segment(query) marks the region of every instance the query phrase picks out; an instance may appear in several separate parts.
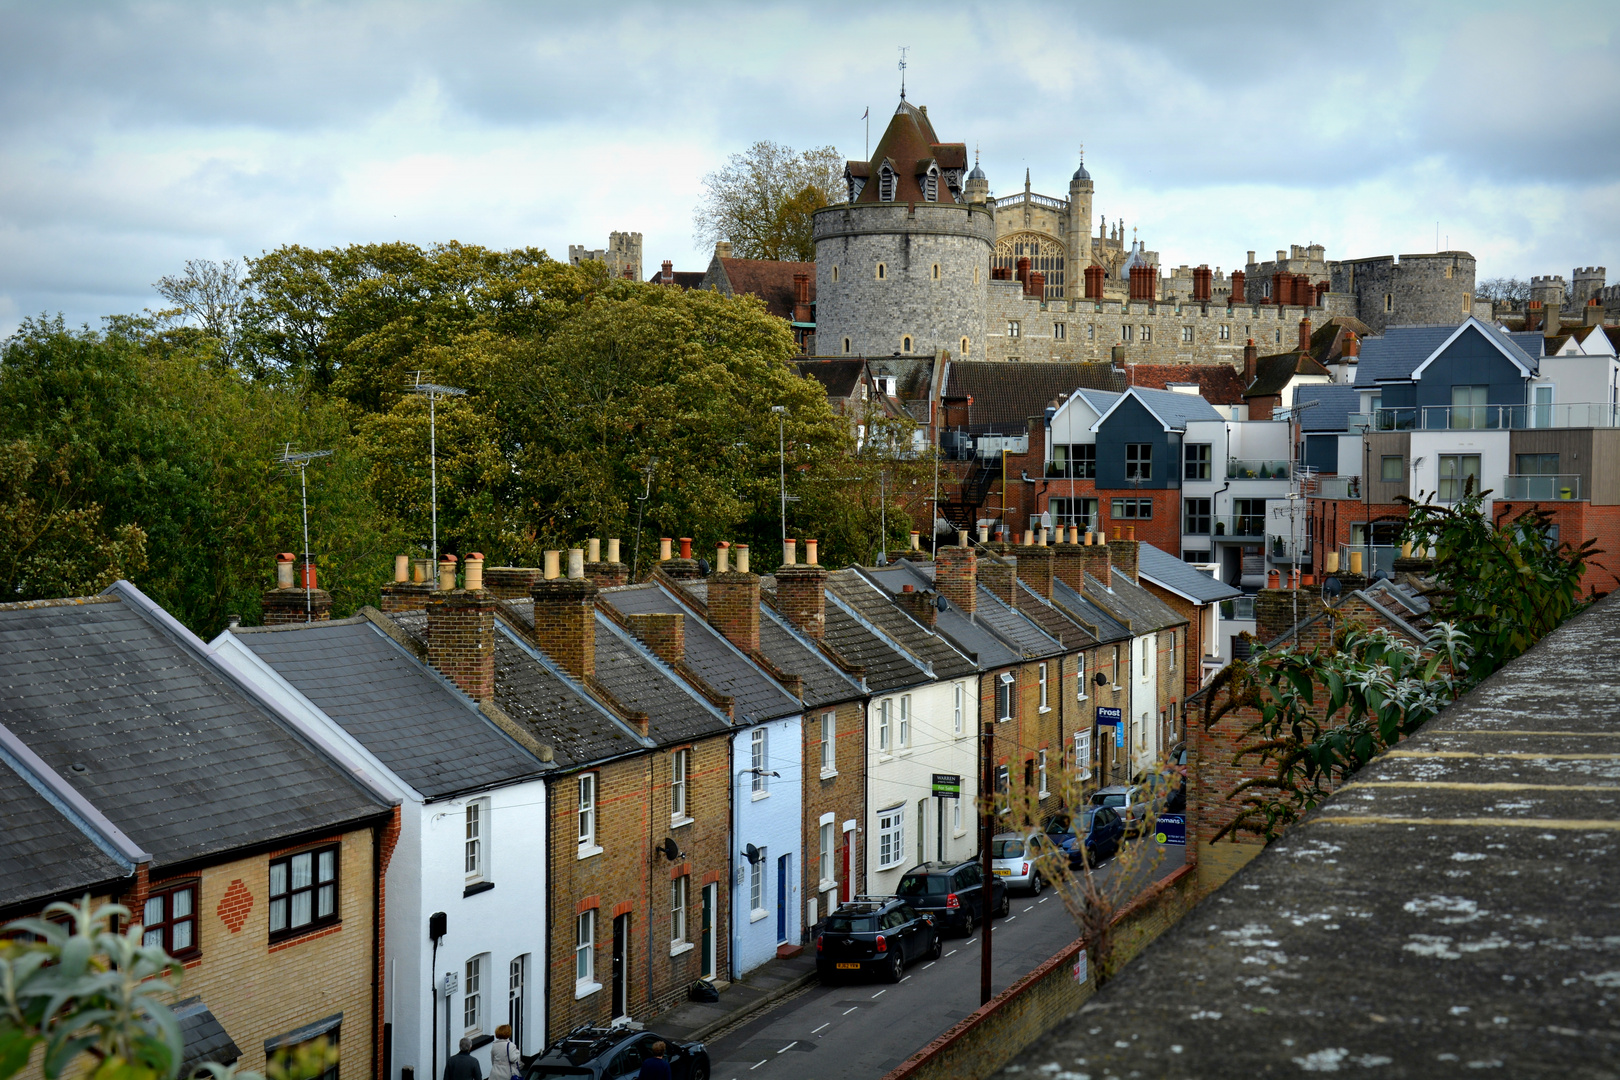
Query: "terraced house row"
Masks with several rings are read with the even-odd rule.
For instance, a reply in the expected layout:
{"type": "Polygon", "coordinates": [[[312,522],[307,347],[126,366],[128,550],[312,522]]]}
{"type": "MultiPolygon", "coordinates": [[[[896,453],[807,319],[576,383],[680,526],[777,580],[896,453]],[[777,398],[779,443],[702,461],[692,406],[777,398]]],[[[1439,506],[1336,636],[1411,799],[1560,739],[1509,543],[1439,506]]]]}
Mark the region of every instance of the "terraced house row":
{"type": "Polygon", "coordinates": [[[891,890],[909,865],[976,852],[980,793],[998,809],[1026,796],[1045,812],[1060,808],[1060,772],[1094,785],[1129,779],[1183,737],[1181,700],[1198,683],[1196,627],[1213,601],[1165,591],[1143,567],[1218,583],[1145,544],[1073,532],[998,543],[891,552],[885,565],[832,570],[819,564],[815,541],[787,542],[776,574],[753,574],[746,545],[717,547],[711,567],[667,540],[650,575],[632,583],[615,541],[548,555],[543,569],[400,558],[377,607],[334,621],[329,595],[283,571],[265,599],[266,627],[232,626],[211,643],[198,641],[126,582],[83,600],[0,606],[1,761],[24,782],[0,785],[10,829],[0,852],[0,915],[15,916],[85,891],[122,902],[188,966],[188,1062],[237,1060],[256,1069],[279,1049],[323,1036],[340,1044],[343,1071],[399,1078],[437,1075],[463,1036],[483,1048],[503,1022],[526,1053],[580,1024],[655,1017],[701,979],[721,984],[807,942],[817,922],[846,897],[891,890]]]}

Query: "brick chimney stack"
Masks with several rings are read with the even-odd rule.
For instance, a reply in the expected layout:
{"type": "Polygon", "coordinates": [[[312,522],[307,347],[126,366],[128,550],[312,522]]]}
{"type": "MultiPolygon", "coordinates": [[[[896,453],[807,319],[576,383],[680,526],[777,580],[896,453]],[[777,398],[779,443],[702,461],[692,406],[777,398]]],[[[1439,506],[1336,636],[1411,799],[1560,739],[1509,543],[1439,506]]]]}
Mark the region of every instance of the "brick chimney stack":
{"type": "Polygon", "coordinates": [[[1095,535],[1088,531],[1085,535],[1085,542],[1081,547],[1078,570],[1081,572],[1072,579],[1065,577],[1064,582],[1077,592],[1083,592],[1085,587],[1085,577],[1089,576],[1106,587],[1110,581],[1110,549],[1101,535],[1095,535]]]}
{"type": "Polygon", "coordinates": [[[939,548],[936,557],[936,589],[949,602],[968,614],[976,612],[976,589],[977,577],[976,556],[973,548],[965,546],[965,534],[963,546],[939,548]]]}
{"type": "Polygon", "coordinates": [[[903,586],[902,592],[895,597],[896,603],[922,625],[931,629],[935,626],[937,619],[937,610],[935,603],[938,593],[932,590],[916,591],[913,585],[908,584],[903,586]]]}
{"type": "Polygon", "coordinates": [[[1305,317],[1300,320],[1299,327],[1299,350],[1304,351],[1309,350],[1311,342],[1312,328],[1312,324],[1309,317],[1305,317]]]}
{"type": "MultiPolygon", "coordinates": [[[[494,697],[494,615],[497,599],[482,587],[483,555],[474,552],[467,558],[465,576],[470,587],[435,591],[426,603],[428,658],[430,664],[476,701],[487,701],[494,697]]],[[[451,567],[452,576],[454,563],[442,564],[451,567]]]]}
{"type": "Polygon", "coordinates": [[[1246,303],[1246,276],[1244,271],[1239,270],[1233,272],[1230,276],[1230,283],[1229,306],[1246,303]]]}
{"type": "Polygon", "coordinates": [[[262,594],[263,624],[267,626],[329,620],[332,601],[330,594],[316,586],[315,566],[310,563],[299,563],[292,553],[283,552],[278,555],[276,566],[276,587],[262,594]]]}
{"type": "Polygon", "coordinates": [[[664,260],[662,264],[660,278],[660,283],[666,285],[672,285],[674,281],[673,265],[671,260],[664,260]]]}
{"type": "Polygon", "coordinates": [[[673,664],[684,661],[685,631],[685,617],[683,613],[648,613],[644,614],[629,614],[624,617],[633,634],[664,662],[673,664]]]}
{"type": "Polygon", "coordinates": [[[1086,299],[1097,300],[1103,299],[1105,277],[1106,273],[1103,267],[1094,263],[1084,268],[1084,295],[1086,299]]]}
{"type": "Polygon", "coordinates": [[[577,577],[571,551],[569,576],[537,580],[532,585],[534,633],[536,645],[572,677],[579,679],[594,675],[595,631],[595,600],[599,588],[585,576],[581,557],[577,577]]]}
{"type": "Polygon", "coordinates": [[[1293,628],[1296,598],[1300,622],[1306,621],[1324,610],[1322,598],[1316,589],[1295,590],[1280,588],[1265,588],[1255,595],[1256,638],[1263,646],[1283,636],[1293,628]]]}
{"type": "Polygon", "coordinates": [[[1020,282],[1024,287],[1027,294],[1031,262],[1028,257],[1019,257],[1016,262],[1016,280],[1020,282]]]}
{"type": "Polygon", "coordinates": [[[1583,310],[1583,324],[1587,326],[1597,326],[1602,324],[1604,311],[1600,301],[1598,297],[1594,296],[1589,298],[1583,310]]]}
{"type": "Polygon", "coordinates": [[[1051,600],[1056,553],[1056,549],[1041,543],[1019,547],[1016,552],[1016,572],[1018,577],[1036,593],[1046,599],[1051,600]]]}
{"type": "MultiPolygon", "coordinates": [[[[1011,556],[1003,556],[999,558],[989,558],[976,562],[977,584],[986,588],[997,598],[1011,607],[1017,608],[1017,591],[1016,582],[1018,574],[1017,559],[1011,556]]],[[[1004,550],[1010,549],[1011,545],[998,545],[1004,550]]]]}
{"type": "Polygon", "coordinates": [[[680,580],[696,580],[703,575],[691,552],[692,539],[688,537],[679,538],[680,552],[678,557],[666,559],[660,563],[661,568],[671,577],[680,580]]]}
{"type": "MultiPolygon", "coordinates": [[[[1107,543],[1107,549],[1110,555],[1112,566],[1127,576],[1134,582],[1138,581],[1139,542],[1132,535],[1127,538],[1118,538],[1107,543]]],[[[1107,577],[1100,578],[1106,584],[1110,581],[1107,577]]],[[[1134,535],[1134,526],[1131,531],[1134,535]]]]}
{"type": "Polygon", "coordinates": [[[1025,295],[1034,298],[1044,297],[1045,275],[1041,272],[1031,272],[1026,280],[1025,289],[1025,295]]]}
{"type": "Polygon", "coordinates": [[[1358,358],[1360,350],[1360,338],[1352,331],[1346,333],[1343,345],[1341,356],[1345,358],[1358,358]]]}
{"type": "Polygon", "coordinates": [[[809,275],[805,273],[795,273],[793,277],[794,291],[794,321],[801,322],[811,322],[811,312],[809,290],[809,275]]]}
{"type": "Polygon", "coordinates": [[[394,580],[380,588],[380,609],[386,613],[421,609],[434,589],[434,584],[428,580],[430,563],[427,559],[412,559],[408,556],[400,555],[395,558],[394,580]]]}
{"type": "Polygon", "coordinates": [[[815,556],[811,552],[811,541],[806,542],[808,563],[794,563],[796,541],[791,539],[784,544],[784,563],[775,574],[777,586],[777,608],[786,619],[808,636],[820,640],[825,634],[825,586],[828,572],[814,560],[815,556]]]}
{"type": "Polygon", "coordinates": [[[1245,389],[1252,384],[1256,376],[1258,355],[1258,350],[1253,338],[1249,338],[1243,350],[1243,376],[1245,389]]]}
{"type": "MultiPolygon", "coordinates": [[[[1052,550],[1053,556],[1051,566],[1053,577],[1075,589],[1079,589],[1083,574],[1083,559],[1084,547],[1073,540],[1066,541],[1060,540],[1052,550]]],[[[1049,598],[1051,594],[1049,590],[1046,594],[1049,598]]]]}
{"type": "Polygon", "coordinates": [[[596,539],[589,540],[585,573],[600,589],[622,586],[629,583],[629,567],[620,561],[620,542],[618,538],[612,538],[607,541],[606,558],[602,558],[600,541],[596,539]]]}
{"type": "Polygon", "coordinates": [[[1213,275],[1206,263],[1195,268],[1193,272],[1193,287],[1192,300],[1196,302],[1208,302],[1212,297],[1212,289],[1213,275]]]}
{"type": "Polygon", "coordinates": [[[717,571],[709,577],[707,607],[709,622],[737,647],[750,654],[760,649],[760,578],[747,570],[747,545],[738,545],[738,567],[734,570],[726,568],[728,546],[722,541],[717,550],[717,571]]]}

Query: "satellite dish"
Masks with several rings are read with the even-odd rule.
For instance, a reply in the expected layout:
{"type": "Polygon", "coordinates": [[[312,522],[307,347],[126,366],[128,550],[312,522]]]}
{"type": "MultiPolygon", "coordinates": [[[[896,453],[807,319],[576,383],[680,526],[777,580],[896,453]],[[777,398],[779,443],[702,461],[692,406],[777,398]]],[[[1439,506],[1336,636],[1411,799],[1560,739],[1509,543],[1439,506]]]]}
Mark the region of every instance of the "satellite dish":
{"type": "Polygon", "coordinates": [[[698,559],[697,564],[700,576],[707,577],[711,571],[711,566],[707,559],[698,559]]]}
{"type": "Polygon", "coordinates": [[[668,860],[672,862],[678,859],[681,854],[675,841],[671,838],[666,838],[659,847],[658,849],[668,860]]]}
{"type": "Polygon", "coordinates": [[[942,595],[936,595],[933,600],[933,605],[937,610],[942,612],[949,609],[949,601],[942,595]]]}
{"type": "Polygon", "coordinates": [[[1323,585],[1323,593],[1326,597],[1336,599],[1342,594],[1342,584],[1337,577],[1328,577],[1323,585]]]}
{"type": "Polygon", "coordinates": [[[1100,687],[1108,684],[1108,678],[1103,672],[1099,671],[1095,675],[1094,680],[1095,684],[1100,687]]]}
{"type": "Polygon", "coordinates": [[[745,857],[750,864],[754,865],[759,863],[762,857],[762,851],[751,843],[746,845],[744,851],[745,857]]]}

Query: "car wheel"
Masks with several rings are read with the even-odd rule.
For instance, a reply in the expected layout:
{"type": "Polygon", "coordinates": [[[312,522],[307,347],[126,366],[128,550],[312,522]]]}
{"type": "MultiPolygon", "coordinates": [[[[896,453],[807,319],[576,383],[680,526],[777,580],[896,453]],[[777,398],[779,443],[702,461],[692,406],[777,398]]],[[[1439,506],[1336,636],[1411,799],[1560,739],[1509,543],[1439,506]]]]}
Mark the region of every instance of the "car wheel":
{"type": "Polygon", "coordinates": [[[930,959],[936,961],[941,958],[943,951],[942,936],[936,932],[934,938],[932,946],[928,954],[930,959]]]}
{"type": "Polygon", "coordinates": [[[1031,889],[1030,896],[1039,896],[1043,888],[1043,883],[1041,875],[1035,872],[1032,876],[1031,889]]]}
{"type": "Polygon", "coordinates": [[[900,955],[896,954],[892,959],[888,968],[885,973],[887,981],[891,983],[899,983],[903,977],[904,963],[903,959],[900,955]]]}
{"type": "Polygon", "coordinates": [[[1003,891],[1000,904],[996,911],[997,917],[1006,918],[1010,913],[1010,892],[1003,891]]]}
{"type": "Polygon", "coordinates": [[[964,936],[971,936],[975,928],[976,921],[971,909],[964,912],[963,931],[964,936]]]}
{"type": "Polygon", "coordinates": [[[708,1063],[700,1060],[694,1064],[690,1075],[693,1080],[708,1080],[710,1073],[708,1063]]]}

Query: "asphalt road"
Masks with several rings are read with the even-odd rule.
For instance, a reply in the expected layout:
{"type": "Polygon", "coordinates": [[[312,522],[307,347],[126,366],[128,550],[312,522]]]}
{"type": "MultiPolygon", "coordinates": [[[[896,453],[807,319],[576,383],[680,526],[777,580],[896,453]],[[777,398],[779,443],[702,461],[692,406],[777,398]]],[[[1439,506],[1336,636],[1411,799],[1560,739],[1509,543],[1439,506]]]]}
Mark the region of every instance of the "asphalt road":
{"type": "MultiPolygon", "coordinates": [[[[876,982],[823,987],[818,985],[708,1042],[714,1080],[826,1080],[880,1077],[979,1007],[980,930],[968,938],[946,937],[941,960],[914,962],[899,985],[876,982]]],[[[1074,941],[1077,931],[1055,890],[1049,887],[1037,898],[1014,894],[1009,917],[993,924],[993,991],[998,993],[1074,941]]],[[[1169,845],[1161,858],[1142,862],[1143,877],[1162,878],[1182,866],[1186,849],[1169,845]]],[[[1098,872],[1118,874],[1117,860],[1109,860],[1098,872]]]]}

